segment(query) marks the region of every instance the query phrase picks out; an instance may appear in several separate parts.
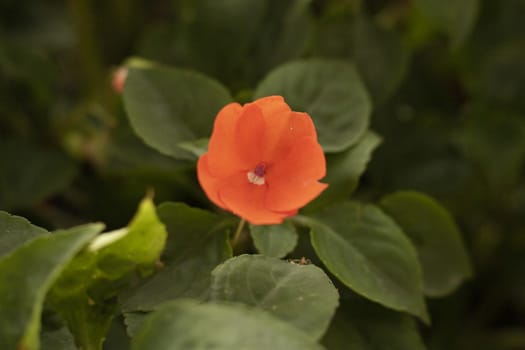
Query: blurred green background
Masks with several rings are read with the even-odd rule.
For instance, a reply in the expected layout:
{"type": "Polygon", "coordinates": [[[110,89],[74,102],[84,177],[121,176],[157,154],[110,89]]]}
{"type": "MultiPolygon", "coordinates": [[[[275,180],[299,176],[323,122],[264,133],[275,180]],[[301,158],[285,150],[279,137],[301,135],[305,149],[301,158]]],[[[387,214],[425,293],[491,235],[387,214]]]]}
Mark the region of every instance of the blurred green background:
{"type": "Polygon", "coordinates": [[[223,0],[170,1],[110,0],[29,1],[0,0],[0,209],[21,215],[48,229],[101,220],[111,228],[124,226],[148,188],[155,188],[156,201],[175,200],[202,207],[210,205],[195,181],[194,164],[165,157],[144,145],[128,126],[120,95],[112,89],[112,73],[132,55],[175,66],[196,69],[221,81],[241,103],[250,99],[255,84],[278,64],[303,57],[331,57],[355,62],[373,100],[372,128],[383,137],[383,145],[375,152],[355,197],[374,200],[398,188],[423,191],[439,199],[453,214],[462,229],[475,269],[475,278],[449,297],[429,302],[434,324],[429,328],[421,327],[428,349],[525,349],[525,20],[525,0],[223,0]]]}

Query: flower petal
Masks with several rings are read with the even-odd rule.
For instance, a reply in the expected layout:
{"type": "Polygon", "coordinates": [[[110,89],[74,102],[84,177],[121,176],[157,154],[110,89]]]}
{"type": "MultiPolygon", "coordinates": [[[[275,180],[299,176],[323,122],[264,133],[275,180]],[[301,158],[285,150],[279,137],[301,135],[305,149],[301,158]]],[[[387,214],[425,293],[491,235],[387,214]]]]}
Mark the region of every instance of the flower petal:
{"type": "Polygon", "coordinates": [[[268,193],[266,197],[266,205],[270,210],[279,211],[284,211],[296,209],[305,205],[320,194],[328,185],[320,183],[316,181],[325,176],[326,170],[326,164],[324,154],[320,146],[314,138],[306,137],[296,141],[288,155],[274,164],[269,170],[266,176],[266,181],[268,185],[268,193]]]}
{"type": "Polygon", "coordinates": [[[300,183],[298,182],[290,185],[290,183],[279,183],[274,186],[270,187],[266,199],[266,206],[269,210],[278,211],[290,210],[292,208],[301,208],[321,194],[328,186],[328,184],[321,183],[317,181],[308,181],[300,183]]]}
{"type": "Polygon", "coordinates": [[[296,214],[299,208],[305,205],[323,191],[328,186],[317,181],[325,175],[326,164],[323,151],[317,141],[317,134],[312,120],[308,114],[292,111],[281,96],[272,96],[259,99],[242,107],[236,103],[229,104],[220,111],[215,122],[207,153],[200,158],[197,165],[199,182],[211,201],[220,207],[241,216],[253,224],[272,224],[281,223],[285,218],[296,214]],[[247,177],[248,171],[253,171],[261,162],[265,163],[266,173],[262,185],[250,182],[247,177]]]}
{"type": "Polygon", "coordinates": [[[230,103],[223,108],[218,114],[215,121],[213,130],[208,147],[208,165],[210,173],[214,176],[221,177],[225,177],[230,175],[242,167],[242,163],[238,156],[234,140],[236,125],[241,115],[242,107],[237,103],[230,103]]]}
{"type": "Polygon", "coordinates": [[[203,154],[198,160],[197,165],[197,173],[199,182],[204,191],[208,197],[213,203],[222,208],[226,210],[226,207],[220,198],[219,195],[220,180],[217,178],[212,176],[209,169],[209,158],[207,154],[203,154]]]}
{"type": "Polygon", "coordinates": [[[297,112],[290,112],[287,124],[280,136],[280,138],[273,152],[272,159],[275,163],[287,157],[292,148],[298,140],[307,137],[317,141],[316,131],[312,120],[307,113],[297,112]]]}
{"type": "Polygon", "coordinates": [[[326,162],[324,153],[321,147],[317,141],[310,137],[302,137],[304,138],[297,139],[286,156],[282,160],[281,162],[275,163],[268,175],[272,178],[294,178],[297,180],[318,180],[326,175],[326,162]]]}
{"type": "Polygon", "coordinates": [[[273,96],[269,96],[257,99],[253,103],[259,106],[265,118],[271,118],[276,115],[284,113],[288,113],[292,111],[282,96],[275,95],[273,96]]]}
{"type": "Polygon", "coordinates": [[[247,220],[249,223],[257,225],[268,224],[277,224],[282,222],[288,213],[279,213],[268,210],[265,206],[265,200],[267,189],[265,185],[260,186],[249,183],[246,179],[246,176],[240,176],[235,179],[231,179],[227,186],[223,186],[219,191],[220,198],[231,212],[247,220]]]}
{"type": "Polygon", "coordinates": [[[257,104],[251,103],[245,105],[237,122],[234,137],[234,142],[236,149],[239,158],[245,166],[244,170],[248,170],[256,166],[262,159],[262,151],[265,139],[265,130],[267,129],[261,109],[257,104]]]}

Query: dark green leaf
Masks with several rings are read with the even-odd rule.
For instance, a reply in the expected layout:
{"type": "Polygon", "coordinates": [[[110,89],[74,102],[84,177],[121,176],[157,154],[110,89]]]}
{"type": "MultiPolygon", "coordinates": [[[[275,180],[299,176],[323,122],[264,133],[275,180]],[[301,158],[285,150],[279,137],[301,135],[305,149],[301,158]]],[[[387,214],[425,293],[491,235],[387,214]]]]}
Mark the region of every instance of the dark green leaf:
{"type": "Polygon", "coordinates": [[[256,249],[262,254],[273,257],[281,258],[285,256],[293,250],[297,244],[298,236],[294,226],[289,221],[285,221],[283,224],[277,225],[264,225],[260,226],[254,225],[250,225],[250,232],[256,249]]]}
{"type": "Polygon", "coordinates": [[[416,324],[412,318],[401,313],[392,311],[371,303],[360,300],[345,301],[337,312],[331,325],[322,341],[325,346],[329,349],[376,350],[424,350],[425,347],[418,332],[416,324]]]}
{"type": "Polygon", "coordinates": [[[150,312],[124,312],[124,320],[126,328],[126,330],[128,335],[133,338],[137,333],[140,328],[146,319],[150,312]]]}
{"type": "Polygon", "coordinates": [[[226,230],[228,226],[220,216],[204,210],[190,207],[182,203],[162,203],[158,209],[158,214],[161,220],[166,226],[169,236],[164,256],[167,265],[158,273],[138,287],[125,293],[122,297],[122,309],[127,312],[138,311],[151,311],[159,304],[176,298],[187,297],[199,299],[205,299],[208,295],[210,279],[210,273],[214,267],[231,256],[231,249],[229,245],[226,230]]]}
{"type": "Polygon", "coordinates": [[[119,126],[112,134],[111,142],[106,149],[107,164],[101,170],[106,174],[123,174],[128,177],[132,174],[177,172],[177,170],[187,166],[187,162],[175,159],[160,153],[148,146],[140,139],[136,135],[130,127],[126,126],[119,126]]]}
{"type": "Polygon", "coordinates": [[[226,220],[222,217],[209,211],[191,207],[184,203],[172,202],[167,202],[160,204],[157,210],[161,221],[165,224],[169,234],[166,249],[163,256],[165,260],[170,262],[179,259],[185,258],[198,252],[209,239],[218,232],[231,228],[232,223],[226,220]]]}
{"type": "Polygon", "coordinates": [[[156,66],[130,65],[123,96],[127,113],[135,132],[150,146],[161,152],[174,157],[194,159],[194,154],[185,150],[187,143],[210,136],[215,117],[221,108],[232,100],[228,91],[217,82],[199,73],[180,69],[156,66]],[[183,145],[182,149],[179,144],[183,145]]]}
{"type": "Polygon", "coordinates": [[[66,327],[63,327],[56,330],[50,331],[43,331],[40,336],[41,348],[43,350],[77,350],[77,346],[76,348],[73,337],[66,327]]]}
{"type": "Polygon", "coordinates": [[[0,186],[0,208],[5,209],[26,207],[36,203],[61,190],[69,184],[73,177],[75,172],[75,164],[65,156],[57,152],[44,150],[20,140],[5,140],[0,140],[0,186]]]}
{"type": "Polygon", "coordinates": [[[103,345],[103,350],[124,350],[129,349],[131,345],[131,341],[130,337],[127,332],[127,327],[124,321],[124,318],[119,315],[114,318],[103,345]]]}
{"type": "Polygon", "coordinates": [[[90,224],[41,236],[22,246],[0,261],[0,308],[2,312],[0,319],[0,349],[39,349],[40,316],[45,295],[52,284],[57,278],[68,262],[91,239],[104,227],[100,224],[90,224]]]}
{"type": "Polygon", "coordinates": [[[447,295],[459,286],[461,282],[472,275],[470,263],[462,241],[461,235],[453,219],[447,211],[430,197],[420,193],[407,191],[399,192],[383,197],[381,201],[381,206],[400,226],[416,247],[423,271],[425,295],[437,297],[447,295]]]}
{"type": "Polygon", "coordinates": [[[258,85],[254,94],[255,98],[272,95],[282,95],[294,111],[307,112],[313,119],[317,129],[320,142],[326,152],[336,152],[344,150],[357,142],[367,129],[371,110],[370,100],[361,80],[354,67],[341,61],[331,60],[312,59],[288,63],[280,66],[268,74],[264,80],[258,85]]]}
{"type": "Polygon", "coordinates": [[[311,211],[335,202],[349,199],[350,196],[358,186],[359,179],[364,172],[374,150],[381,142],[381,138],[375,133],[368,131],[363,136],[357,143],[349,149],[340,153],[332,154],[328,154],[326,158],[327,162],[327,176],[320,181],[329,184],[329,187],[314,201],[306,209],[311,211]]]}
{"type": "Polygon", "coordinates": [[[199,157],[203,154],[207,152],[208,145],[209,139],[205,138],[201,139],[198,139],[194,141],[183,142],[178,145],[180,148],[192,154],[196,157],[198,158],[199,157]]]}
{"type": "Polygon", "coordinates": [[[250,308],[237,304],[201,304],[191,301],[176,301],[164,305],[147,319],[138,333],[132,341],[132,350],[148,350],[189,349],[206,348],[219,350],[244,349],[260,350],[275,349],[299,350],[316,349],[323,349],[320,345],[315,343],[312,338],[297,329],[261,310],[250,308]]]}
{"type": "Polygon", "coordinates": [[[31,223],[22,217],[12,215],[6,212],[0,211],[0,259],[10,252],[26,242],[40,236],[48,234],[48,232],[44,229],[31,224],[31,223]]]}
{"type": "Polygon", "coordinates": [[[410,241],[393,220],[376,207],[372,205],[365,205],[354,202],[344,202],[307,217],[297,217],[296,220],[310,227],[312,244],[319,257],[330,271],[342,282],[355,291],[369,299],[396,310],[405,311],[417,316],[426,322],[429,320],[423,296],[423,282],[421,270],[416,252],[410,241]]]}
{"type": "Polygon", "coordinates": [[[211,300],[216,300],[240,302],[266,310],[278,318],[287,321],[316,339],[320,338],[328,326],[338,304],[338,293],[330,280],[322,270],[313,265],[301,265],[266,256],[242,255],[231,259],[216,268],[212,273],[211,300]]]}

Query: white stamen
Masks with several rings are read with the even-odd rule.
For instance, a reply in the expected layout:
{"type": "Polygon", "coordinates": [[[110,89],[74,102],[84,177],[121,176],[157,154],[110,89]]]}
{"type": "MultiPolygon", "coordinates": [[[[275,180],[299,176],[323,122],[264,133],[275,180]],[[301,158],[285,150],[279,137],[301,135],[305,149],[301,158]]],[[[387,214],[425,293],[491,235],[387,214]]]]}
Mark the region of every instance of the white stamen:
{"type": "Polygon", "coordinates": [[[256,185],[264,185],[265,183],[265,181],[264,176],[258,176],[253,172],[251,171],[247,173],[247,177],[249,182],[256,185]]]}
{"type": "Polygon", "coordinates": [[[92,251],[96,251],[117,241],[124,237],[128,233],[128,229],[129,228],[125,227],[120,229],[109,232],[96,236],[91,242],[88,247],[88,250],[92,251]]]}

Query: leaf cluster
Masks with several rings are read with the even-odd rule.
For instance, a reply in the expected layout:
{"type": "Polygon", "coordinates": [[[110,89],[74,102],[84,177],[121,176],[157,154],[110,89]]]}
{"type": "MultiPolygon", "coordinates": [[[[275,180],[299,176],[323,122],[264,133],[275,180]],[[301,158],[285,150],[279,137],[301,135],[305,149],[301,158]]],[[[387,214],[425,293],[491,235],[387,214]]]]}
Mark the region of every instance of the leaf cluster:
{"type": "Polygon", "coordinates": [[[495,1],[485,0],[446,1],[274,0],[79,1],[43,4],[35,0],[22,7],[8,1],[0,4],[0,211],[0,255],[0,349],[243,349],[496,349],[523,349],[524,282],[525,154],[524,4],[521,0],[495,1]],[[243,227],[238,245],[231,242],[238,220],[210,204],[195,179],[195,160],[205,151],[216,113],[233,100],[242,103],[273,94],[282,95],[292,108],[312,115],[327,161],[326,192],[281,225],[243,227]],[[111,90],[111,73],[117,65],[128,70],[122,95],[111,90]],[[144,194],[154,188],[156,205],[144,194]]]}

